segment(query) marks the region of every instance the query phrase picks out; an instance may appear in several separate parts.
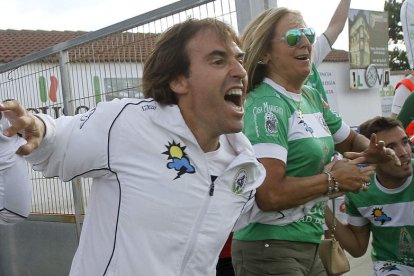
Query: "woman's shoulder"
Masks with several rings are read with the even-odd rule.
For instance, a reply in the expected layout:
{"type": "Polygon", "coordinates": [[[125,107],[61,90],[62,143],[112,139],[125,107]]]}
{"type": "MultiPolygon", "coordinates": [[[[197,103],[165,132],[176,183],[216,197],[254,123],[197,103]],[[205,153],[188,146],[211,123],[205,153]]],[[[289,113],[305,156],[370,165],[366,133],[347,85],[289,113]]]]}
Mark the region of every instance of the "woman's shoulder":
{"type": "Polygon", "coordinates": [[[262,112],[269,111],[273,111],[276,113],[284,113],[280,110],[288,110],[290,109],[286,99],[271,87],[263,87],[263,91],[262,89],[259,94],[258,91],[248,93],[247,99],[245,105],[246,112],[252,111],[253,112],[259,112],[259,114],[262,109],[262,112]],[[279,112],[275,111],[279,110],[279,112]]]}
{"type": "Polygon", "coordinates": [[[275,89],[270,85],[263,81],[248,92],[248,95],[256,95],[254,96],[260,95],[264,96],[265,95],[274,95],[275,91],[275,89]]]}
{"type": "Polygon", "coordinates": [[[305,84],[304,86],[303,84],[303,91],[304,91],[308,93],[313,95],[317,95],[319,98],[319,94],[320,94],[318,90],[315,88],[311,86],[305,84]]]}
{"type": "Polygon", "coordinates": [[[303,95],[316,104],[318,105],[322,104],[324,106],[328,104],[323,100],[323,98],[321,94],[317,89],[307,85],[303,85],[302,94],[303,95]]]}
{"type": "Polygon", "coordinates": [[[258,85],[250,91],[247,95],[247,101],[252,100],[256,101],[259,99],[263,99],[267,101],[273,101],[282,103],[285,101],[279,101],[284,98],[282,93],[281,93],[271,85],[264,81],[258,85]]]}

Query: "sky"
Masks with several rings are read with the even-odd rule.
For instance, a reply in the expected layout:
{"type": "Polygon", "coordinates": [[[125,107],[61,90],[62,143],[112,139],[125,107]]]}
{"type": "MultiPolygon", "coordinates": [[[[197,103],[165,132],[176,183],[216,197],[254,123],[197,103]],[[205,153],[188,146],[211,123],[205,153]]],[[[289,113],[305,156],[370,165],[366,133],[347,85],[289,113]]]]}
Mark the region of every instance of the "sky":
{"type": "MultiPolygon", "coordinates": [[[[19,30],[24,29],[28,30],[87,31],[94,31],[169,4],[178,0],[0,0],[0,4],[2,11],[0,18],[0,29],[4,30],[9,29],[19,30]]],[[[282,6],[301,11],[308,26],[313,27],[317,33],[321,33],[326,29],[339,1],[340,0],[277,0],[278,6],[282,6]]],[[[385,0],[351,0],[351,9],[359,9],[379,11],[383,11],[384,4],[385,0]]],[[[344,30],[332,47],[338,49],[348,50],[348,30],[346,25],[344,30]]]]}

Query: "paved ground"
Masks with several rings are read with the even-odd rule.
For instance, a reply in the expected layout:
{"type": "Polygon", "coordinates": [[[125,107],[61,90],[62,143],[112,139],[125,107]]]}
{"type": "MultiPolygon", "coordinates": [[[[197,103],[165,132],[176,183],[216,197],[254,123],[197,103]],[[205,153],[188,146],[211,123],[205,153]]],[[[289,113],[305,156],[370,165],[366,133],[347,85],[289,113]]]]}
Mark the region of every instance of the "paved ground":
{"type": "Polygon", "coordinates": [[[369,252],[362,257],[356,259],[349,255],[349,259],[351,268],[351,271],[343,275],[347,276],[368,276],[372,275],[372,263],[371,258],[369,252]]]}
{"type": "Polygon", "coordinates": [[[371,250],[371,246],[369,246],[365,255],[359,258],[354,258],[348,254],[348,258],[350,262],[350,266],[351,268],[350,272],[349,272],[343,275],[346,276],[368,276],[372,275],[372,262],[370,254],[371,250]]]}

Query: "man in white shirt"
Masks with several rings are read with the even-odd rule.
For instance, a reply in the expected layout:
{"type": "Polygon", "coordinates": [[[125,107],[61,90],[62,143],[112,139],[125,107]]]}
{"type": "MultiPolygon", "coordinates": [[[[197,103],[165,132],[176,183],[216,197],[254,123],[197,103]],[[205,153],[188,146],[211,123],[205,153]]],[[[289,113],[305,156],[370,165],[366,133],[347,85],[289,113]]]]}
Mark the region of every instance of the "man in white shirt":
{"type": "Polygon", "coordinates": [[[5,131],[8,136],[22,130],[28,143],[20,148],[20,152],[28,155],[27,160],[47,176],[57,176],[65,181],[81,176],[94,178],[79,246],[72,263],[70,275],[120,275],[214,276],[219,253],[239,216],[252,208],[256,188],[262,183],[265,176],[264,168],[256,159],[251,146],[246,137],[242,134],[244,109],[246,72],[242,66],[244,53],[240,50],[237,36],[231,28],[222,22],[214,19],[195,20],[191,19],[170,28],[160,37],[153,51],[146,60],[143,72],[143,89],[146,99],[124,99],[101,103],[94,109],[82,114],[54,119],[48,116],[35,116],[28,114],[18,102],[12,101],[0,104],[0,111],[8,110],[16,115],[13,126],[5,131]]]}

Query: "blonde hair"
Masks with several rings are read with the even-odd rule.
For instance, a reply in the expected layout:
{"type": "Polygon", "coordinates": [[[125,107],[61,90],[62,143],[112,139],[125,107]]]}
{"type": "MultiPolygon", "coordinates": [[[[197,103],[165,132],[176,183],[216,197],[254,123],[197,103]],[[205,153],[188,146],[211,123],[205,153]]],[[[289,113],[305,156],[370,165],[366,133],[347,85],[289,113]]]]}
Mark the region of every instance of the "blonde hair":
{"type": "Polygon", "coordinates": [[[243,65],[248,75],[248,82],[247,91],[249,92],[262,82],[267,73],[265,64],[260,63],[264,57],[271,49],[271,41],[274,36],[275,27],[279,22],[281,18],[288,14],[294,14],[302,18],[302,16],[299,11],[296,11],[285,8],[272,8],[264,11],[252,21],[247,26],[241,37],[242,48],[245,53],[244,61],[243,65]]]}

